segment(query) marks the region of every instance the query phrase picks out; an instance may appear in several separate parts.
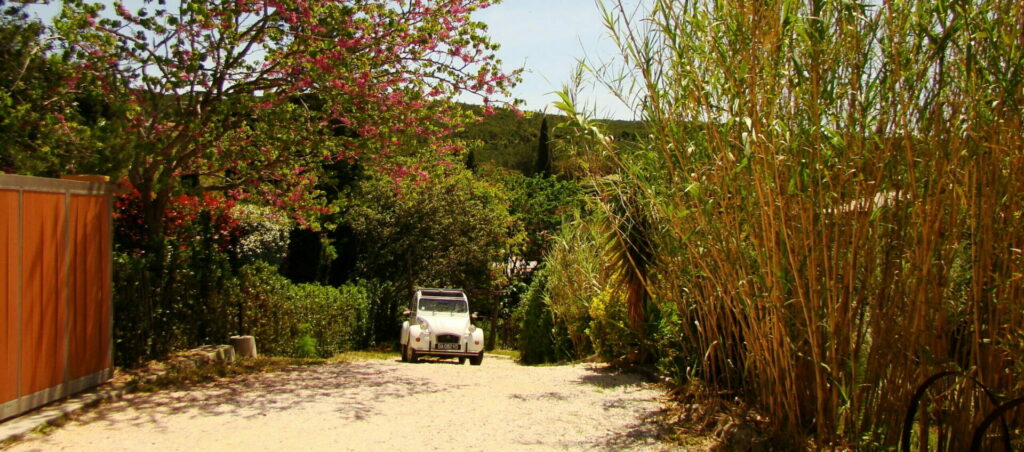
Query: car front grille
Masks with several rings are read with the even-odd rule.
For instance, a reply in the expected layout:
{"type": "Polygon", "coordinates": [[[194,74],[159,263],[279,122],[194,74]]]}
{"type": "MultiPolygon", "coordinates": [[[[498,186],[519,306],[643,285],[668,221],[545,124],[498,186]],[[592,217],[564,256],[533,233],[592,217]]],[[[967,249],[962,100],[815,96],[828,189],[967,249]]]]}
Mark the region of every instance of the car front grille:
{"type": "Polygon", "coordinates": [[[458,335],[446,334],[438,335],[436,339],[438,343],[457,343],[461,342],[461,337],[458,335]]]}

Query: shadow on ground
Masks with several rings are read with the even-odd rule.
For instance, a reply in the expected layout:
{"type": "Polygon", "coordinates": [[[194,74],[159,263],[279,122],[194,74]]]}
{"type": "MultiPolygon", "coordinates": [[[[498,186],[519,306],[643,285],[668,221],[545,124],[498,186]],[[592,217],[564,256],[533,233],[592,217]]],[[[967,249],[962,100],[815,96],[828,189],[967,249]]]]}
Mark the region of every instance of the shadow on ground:
{"type": "Polygon", "coordinates": [[[581,383],[596,386],[603,389],[609,389],[627,386],[640,386],[650,382],[641,375],[627,373],[623,373],[607,366],[596,366],[591,369],[593,373],[581,376],[579,380],[581,383]]]}
{"type": "Polygon", "coordinates": [[[122,401],[99,407],[81,416],[77,421],[84,424],[100,422],[121,425],[140,425],[161,426],[160,420],[168,416],[191,413],[195,416],[221,416],[226,414],[243,419],[261,417],[269,413],[296,409],[307,403],[314,403],[326,398],[337,401],[336,415],[344,419],[359,420],[376,415],[374,408],[381,400],[406,397],[416,381],[396,374],[395,370],[372,366],[353,366],[344,362],[313,367],[296,367],[273,373],[248,375],[237,378],[221,380],[180,389],[127,395],[122,401]],[[365,388],[374,388],[368,394],[365,388]]]}

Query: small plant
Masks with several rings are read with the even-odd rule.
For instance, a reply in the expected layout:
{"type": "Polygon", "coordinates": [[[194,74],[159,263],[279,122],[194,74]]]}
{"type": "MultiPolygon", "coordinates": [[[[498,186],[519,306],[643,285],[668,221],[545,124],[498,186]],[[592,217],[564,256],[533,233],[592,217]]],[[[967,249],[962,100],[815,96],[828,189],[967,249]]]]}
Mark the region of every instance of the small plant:
{"type": "Polygon", "coordinates": [[[295,350],[292,356],[299,358],[314,358],[318,356],[317,349],[317,341],[308,334],[310,328],[308,324],[300,324],[298,327],[298,334],[299,336],[295,343],[295,350]]]}

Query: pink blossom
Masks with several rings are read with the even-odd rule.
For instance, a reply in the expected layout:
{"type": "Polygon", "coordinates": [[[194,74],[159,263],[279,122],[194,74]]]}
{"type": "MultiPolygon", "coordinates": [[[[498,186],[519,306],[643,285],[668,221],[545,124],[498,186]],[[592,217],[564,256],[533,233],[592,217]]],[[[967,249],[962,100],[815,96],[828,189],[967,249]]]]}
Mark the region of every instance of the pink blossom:
{"type": "Polygon", "coordinates": [[[336,40],[335,45],[342,49],[346,49],[358,45],[360,41],[356,38],[348,39],[339,38],[341,39],[336,40]]]}

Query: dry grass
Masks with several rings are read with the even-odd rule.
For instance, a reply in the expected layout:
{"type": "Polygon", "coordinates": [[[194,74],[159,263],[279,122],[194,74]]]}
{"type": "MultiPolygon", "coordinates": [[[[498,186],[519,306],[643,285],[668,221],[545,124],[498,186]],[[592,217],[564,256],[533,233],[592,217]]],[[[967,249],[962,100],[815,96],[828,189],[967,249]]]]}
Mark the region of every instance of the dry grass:
{"type": "Polygon", "coordinates": [[[727,394],[717,394],[709,392],[707,388],[696,381],[669,391],[669,408],[663,413],[662,422],[676,442],[685,447],[721,451],[794,450],[801,448],[796,444],[779,442],[777,438],[770,438],[771,427],[767,418],[759,414],[748,405],[735,398],[729,398],[727,394]]]}
{"type": "Polygon", "coordinates": [[[349,351],[338,354],[328,359],[327,362],[339,362],[346,363],[371,360],[399,359],[400,355],[398,352],[386,350],[367,350],[363,351],[349,351]]]}
{"type": "Polygon", "coordinates": [[[513,360],[518,361],[521,353],[517,350],[505,349],[494,349],[486,353],[510,358],[513,360]]]}

